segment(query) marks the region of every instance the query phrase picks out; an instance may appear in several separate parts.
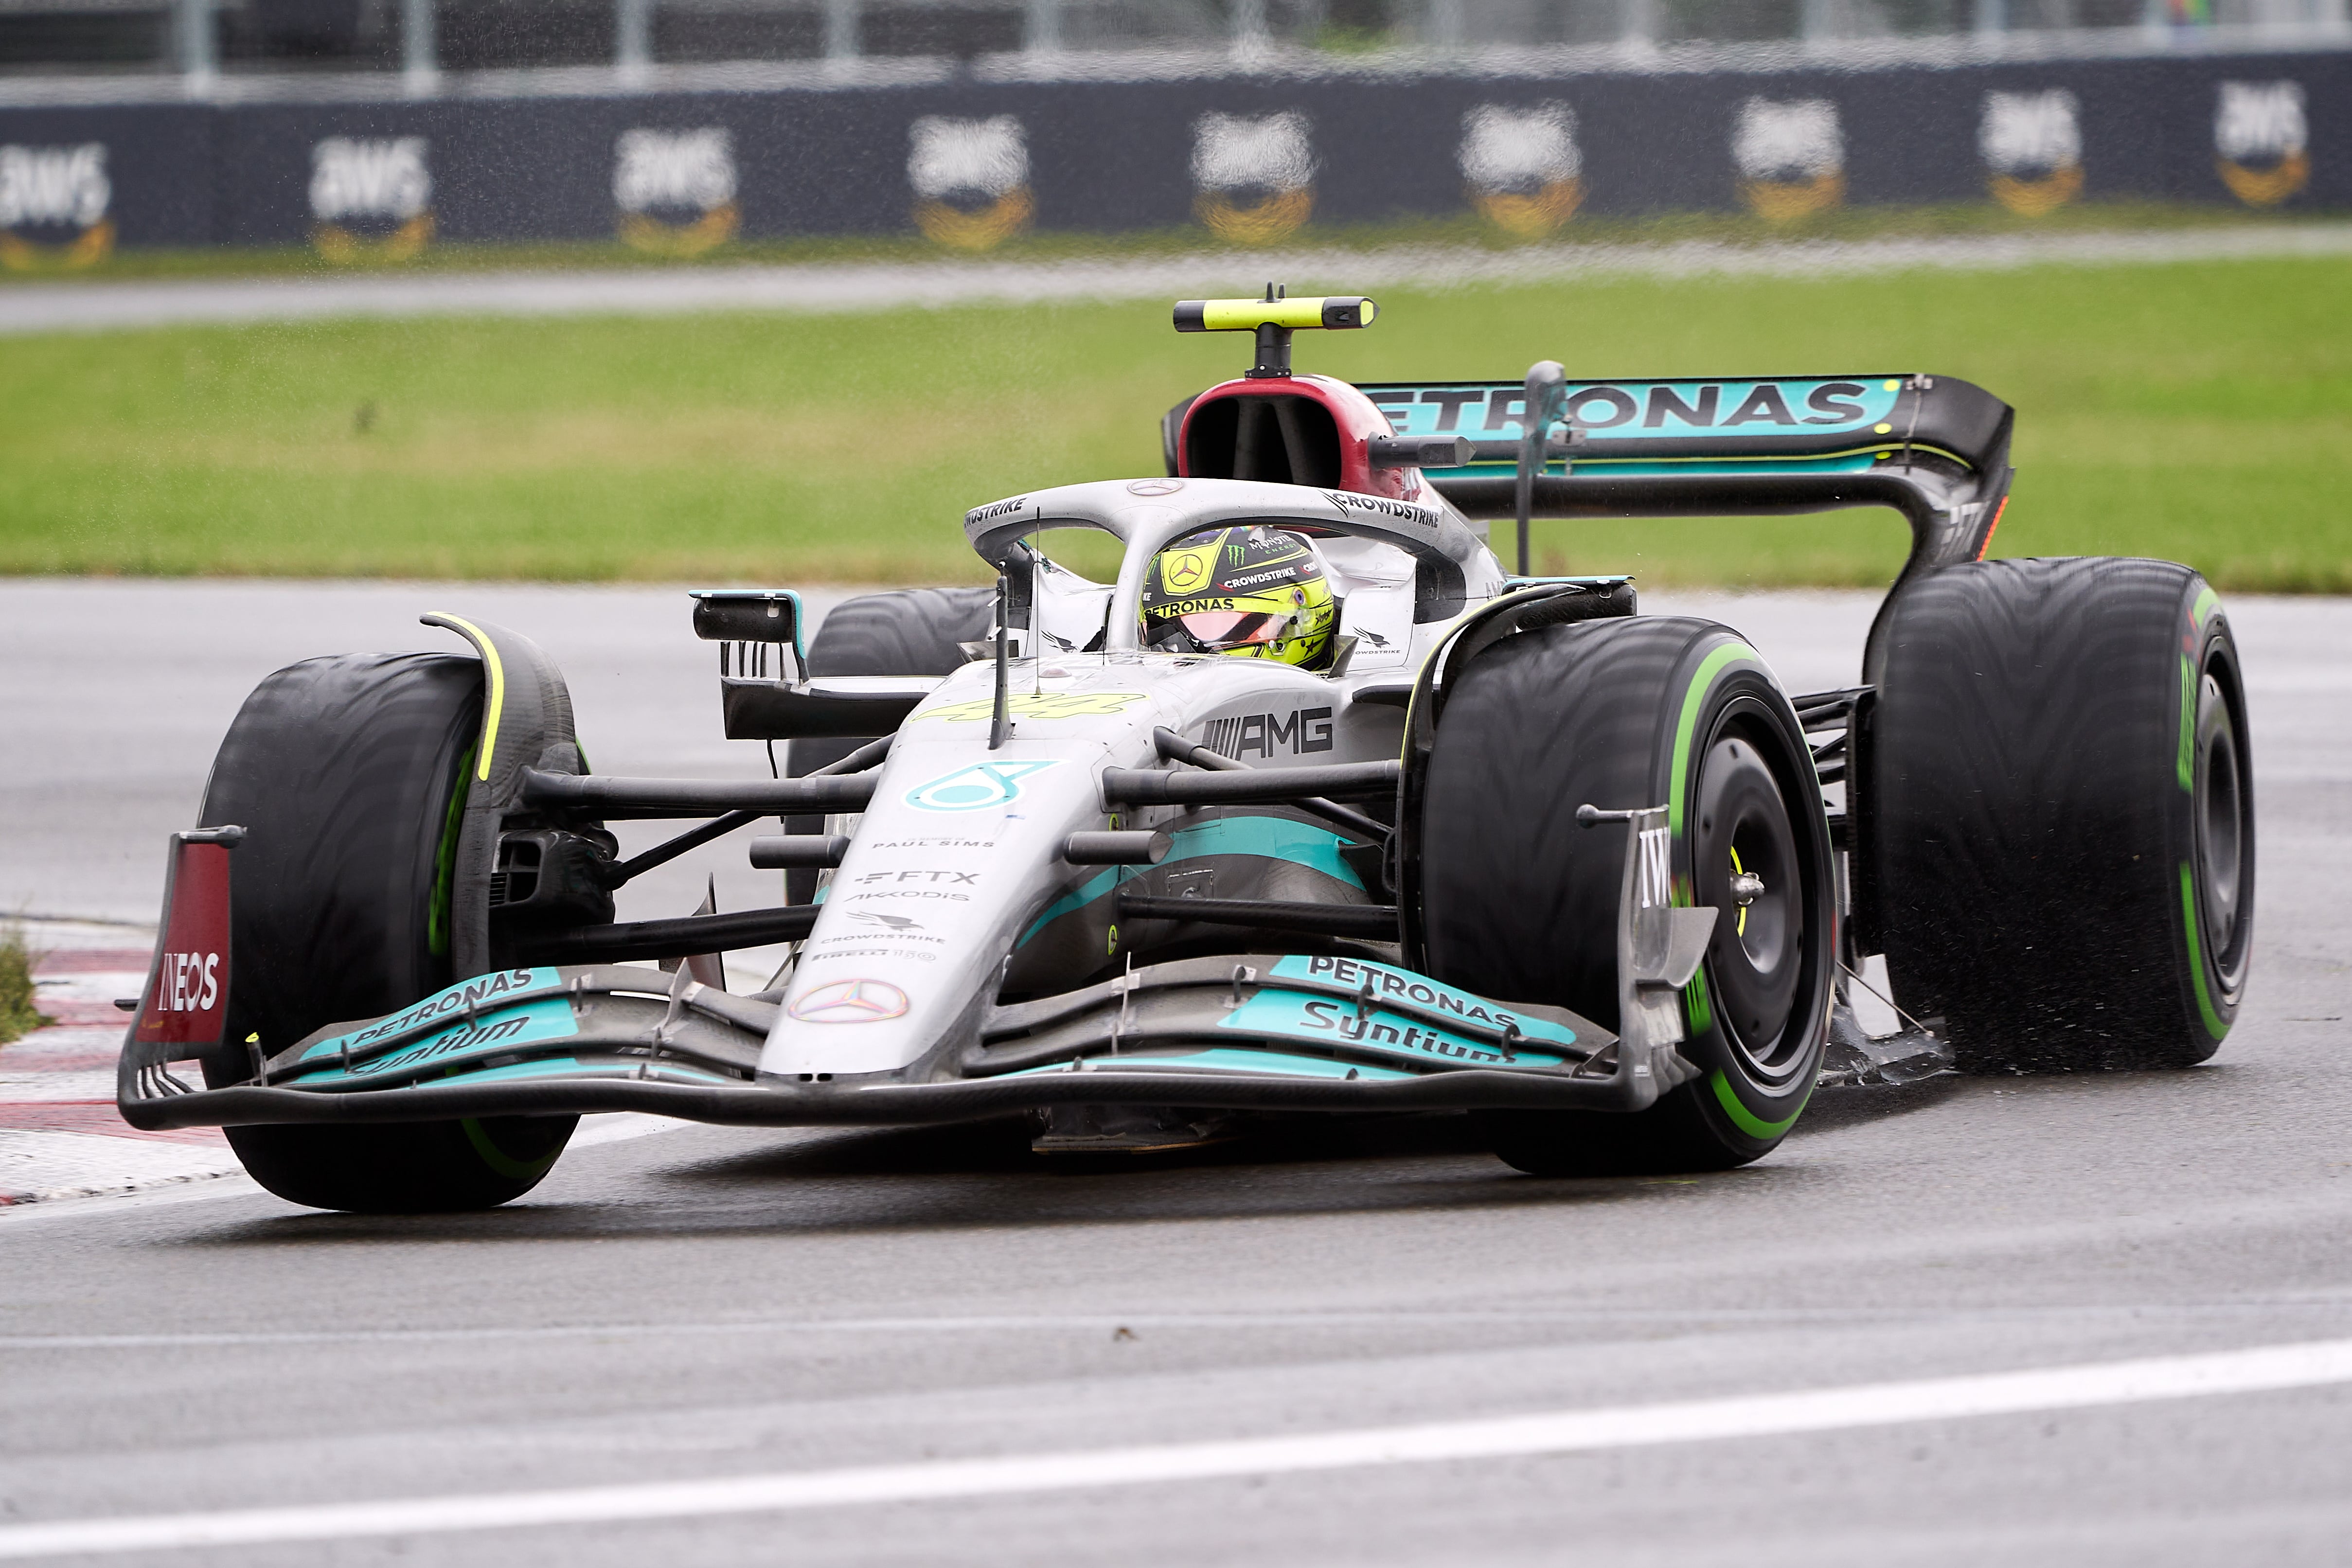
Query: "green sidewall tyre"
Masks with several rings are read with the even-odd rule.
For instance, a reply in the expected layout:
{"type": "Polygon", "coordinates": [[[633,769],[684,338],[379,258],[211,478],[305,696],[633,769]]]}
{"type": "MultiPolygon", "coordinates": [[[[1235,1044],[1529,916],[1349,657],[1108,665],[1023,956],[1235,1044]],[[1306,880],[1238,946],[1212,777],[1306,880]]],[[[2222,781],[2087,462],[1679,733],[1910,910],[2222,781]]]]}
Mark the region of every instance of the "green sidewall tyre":
{"type": "Polygon", "coordinates": [[[1838,911],[1832,854],[1817,775],[1794,712],[1763,660],[1729,628],[1696,619],[1603,619],[1521,634],[1489,647],[1458,679],[1441,720],[1423,796],[1421,870],[1427,964],[1432,975],[1505,1000],[1559,1004],[1612,1028],[1617,1025],[1616,921],[1626,840],[1621,828],[1580,829],[1576,808],[1669,805],[1676,900],[1721,909],[1709,958],[1684,996],[1688,1039],[1680,1049],[1702,1072],[1643,1113],[1496,1111],[1478,1116],[1496,1152],[1518,1168],[1552,1175],[1728,1169],[1768,1153],[1797,1121],[1818,1076],[1834,979],[1838,911]],[[1741,984],[1743,956],[1727,852],[1709,824],[1710,779],[1740,769],[1781,824],[1777,850],[1787,865],[1765,901],[1780,914],[1782,941],[1770,985],[1741,984]],[[1727,991],[1770,1002],[1743,1027],[1724,1005],[1727,991]]]}
{"type": "Polygon", "coordinates": [[[1961,1070],[1986,1073],[2179,1068],[2207,1059],[2227,1034],[2242,1000],[2252,945],[2255,841],[2250,734],[2238,652],[2221,600],[2194,571],[2173,563],[2120,558],[2008,559],[1947,568],[1909,587],[1887,610],[1885,662],[1867,742],[1863,837],[1895,999],[1916,1016],[1942,1018],[1961,1070]]]}
{"type": "MultiPolygon", "coordinates": [[[[247,830],[232,860],[231,970],[226,1047],[203,1062],[207,1085],[220,1088],[250,1079],[252,1040],[272,1054],[327,1024],[387,1015],[450,984],[452,863],[482,710],[482,666],[470,656],[414,654],[339,656],[305,661],[273,673],[248,697],[224,741],[207,784],[201,823],[243,825],[247,830]]],[[[578,1119],[565,1116],[488,1118],[435,1123],[283,1124],[226,1128],[229,1143],[254,1179],[279,1196],[306,1206],[362,1212],[431,1212],[490,1207],[527,1193],[553,1166],[578,1119]]]]}

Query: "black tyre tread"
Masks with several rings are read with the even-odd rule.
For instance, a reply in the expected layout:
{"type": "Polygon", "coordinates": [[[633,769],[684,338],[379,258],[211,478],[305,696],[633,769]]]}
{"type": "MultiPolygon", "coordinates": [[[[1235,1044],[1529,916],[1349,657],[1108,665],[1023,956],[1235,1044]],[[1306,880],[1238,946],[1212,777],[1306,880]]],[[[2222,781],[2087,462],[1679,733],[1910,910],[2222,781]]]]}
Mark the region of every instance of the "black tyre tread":
{"type": "Polygon", "coordinates": [[[846,600],[825,616],[808,649],[812,675],[948,675],[968,661],[958,644],[987,636],[992,620],[994,588],[975,586],[887,590],[846,600]]]}
{"type": "MultiPolygon", "coordinates": [[[[1619,1023],[1613,939],[1625,850],[1622,829],[1582,829],[1574,814],[1585,802],[1617,808],[1661,804],[1671,780],[1671,733],[1692,670],[1708,645],[1737,635],[1712,621],[1664,617],[1595,621],[1519,634],[1485,652],[1461,677],[1444,713],[1425,785],[1421,868],[1430,973],[1504,1000],[1561,1005],[1612,1029],[1619,1023]]],[[[1778,1143],[1735,1127],[1715,1100],[1710,1072],[1636,1115],[1594,1112],[1487,1112],[1477,1118],[1496,1153],[1517,1168],[1544,1174],[1606,1175],[1725,1169],[1752,1161],[1778,1143]]],[[[1817,786],[1790,808],[1821,813],[1817,786]]]]}
{"type": "MultiPolygon", "coordinates": [[[[217,752],[201,813],[204,825],[243,824],[248,834],[235,854],[232,883],[235,977],[230,1001],[229,1038],[258,1033],[265,1048],[277,1051],[325,1022],[373,1016],[394,1010],[446,981],[446,958],[432,952],[428,914],[448,782],[479,720],[481,677],[479,661],[458,654],[344,655],[304,661],[271,674],[249,696],[217,752]],[[332,721],[355,707],[364,711],[364,722],[332,721]],[[377,955],[364,965],[346,962],[354,952],[377,955]]],[[[226,1065],[241,1078],[247,1064],[234,1058],[226,1065]]]]}
{"type": "Polygon", "coordinates": [[[1595,922],[1613,931],[1622,867],[1622,834],[1597,835],[1576,823],[1576,809],[1587,802],[1611,808],[1654,805],[1653,742],[1668,682],[1696,642],[1719,629],[1710,622],[1643,618],[1549,628],[1507,638],[1478,658],[1446,706],[1426,784],[1423,868],[1424,908],[1446,910],[1444,921],[1431,920],[1427,944],[1433,975],[1501,999],[1553,1002],[1614,1030],[1619,1021],[1614,959],[1591,963],[1575,934],[1595,922]],[[1578,844],[1564,879],[1546,861],[1517,851],[1519,839],[1474,830],[1489,817],[1524,824],[1527,842],[1578,844]],[[1589,655],[1605,637],[1611,679],[1596,682],[1589,655]]]}
{"type": "MultiPolygon", "coordinates": [[[[431,910],[453,792],[480,721],[482,667],[470,656],[425,654],[339,656],[305,661],[273,673],[249,697],[226,736],[208,781],[200,822],[247,826],[232,862],[232,971],[226,1040],[239,1043],[255,1035],[273,1053],[327,1023],[389,1014],[450,982],[446,940],[436,951],[431,910]]],[[[502,1119],[467,1123],[250,1126],[227,1129],[230,1144],[257,1181],[281,1196],[310,1206],[376,1213],[488,1207],[530,1190],[576,1119],[502,1119]]],[[[240,1082],[251,1072],[247,1052],[234,1044],[203,1064],[208,1084],[240,1082]]]]}
{"type": "Polygon", "coordinates": [[[1872,802],[1883,941],[1897,999],[1914,1015],[1945,1016],[1959,1067],[1968,1071],[2063,1070],[2186,1066],[2210,1056],[2218,1044],[2198,1018],[2179,940],[2179,860],[2166,825],[2181,805],[2177,779],[2181,725],[2178,658],[2188,608],[2204,585],[2189,568],[2157,560],[2005,559],[1948,568],[1907,587],[1892,611],[1873,740],[1872,802]]]}

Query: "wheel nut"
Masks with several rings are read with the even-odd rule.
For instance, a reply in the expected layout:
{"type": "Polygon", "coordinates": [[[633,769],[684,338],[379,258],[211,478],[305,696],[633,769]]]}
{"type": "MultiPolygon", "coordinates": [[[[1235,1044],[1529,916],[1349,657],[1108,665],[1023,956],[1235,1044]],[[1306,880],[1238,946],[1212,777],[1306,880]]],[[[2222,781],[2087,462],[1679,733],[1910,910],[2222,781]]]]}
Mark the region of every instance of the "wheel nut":
{"type": "Polygon", "coordinates": [[[1737,906],[1743,909],[1750,905],[1765,892],[1765,885],[1761,878],[1752,873],[1738,872],[1729,879],[1729,891],[1737,906]]]}

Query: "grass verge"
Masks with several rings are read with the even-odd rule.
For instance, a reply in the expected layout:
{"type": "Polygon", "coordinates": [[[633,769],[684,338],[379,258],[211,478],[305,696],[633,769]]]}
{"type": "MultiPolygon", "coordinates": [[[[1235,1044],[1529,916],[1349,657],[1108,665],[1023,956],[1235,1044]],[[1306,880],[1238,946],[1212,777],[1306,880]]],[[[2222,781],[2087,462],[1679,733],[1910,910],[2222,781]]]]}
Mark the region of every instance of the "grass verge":
{"type": "MultiPolygon", "coordinates": [[[[12,339],[0,382],[0,573],[876,582],[973,580],[959,522],[967,506],[1045,483],[1157,472],[1160,413],[1245,363],[1245,339],[1173,335],[1160,307],[1139,303],[901,310],[862,316],[349,321],[12,339]]],[[[1976,380],[2018,406],[2018,482],[1995,552],[2147,554],[2189,561],[2226,589],[2347,592],[2352,581],[2352,260],[2317,258],[1826,279],[1738,278],[1387,290],[1373,331],[1301,338],[1298,366],[1355,378],[1516,376],[1540,356],[1597,376],[1929,371],[1976,380]]],[[[1904,530],[1891,512],[1822,518],[1539,525],[1537,555],[1552,570],[1634,570],[1645,582],[1755,585],[1884,584],[1904,554],[1904,530]]]]}
{"type": "MultiPolygon", "coordinates": [[[[1254,253],[1226,246],[1198,226],[1189,225],[1110,235],[1066,231],[1029,232],[1014,236],[979,258],[943,248],[914,234],[740,239],[688,258],[652,255],[618,241],[442,242],[402,261],[370,253],[349,264],[330,263],[309,246],[180,248],[142,247],[115,252],[93,268],[0,270],[0,289],[14,284],[139,279],[623,268],[653,270],[784,264],[934,262],[964,259],[1025,261],[1136,259],[1219,252],[1241,259],[1254,253]]],[[[1738,246],[1759,246],[1796,239],[1868,239],[2222,229],[2342,221],[2343,213],[2256,211],[2209,204],[2107,200],[2074,203],[2040,216],[2023,217],[1990,202],[1834,207],[1780,225],[1741,212],[1686,212],[1620,218],[1580,215],[1544,245],[1635,245],[1701,240],[1738,246]]],[[[1309,223],[1274,247],[1285,252],[1443,245],[1509,252],[1530,244],[1468,214],[1456,216],[1352,225],[1309,223]]]]}
{"type": "Polygon", "coordinates": [[[34,960],[20,925],[0,926],[0,1046],[15,1041],[25,1034],[55,1021],[37,1011],[32,970],[34,960]]]}

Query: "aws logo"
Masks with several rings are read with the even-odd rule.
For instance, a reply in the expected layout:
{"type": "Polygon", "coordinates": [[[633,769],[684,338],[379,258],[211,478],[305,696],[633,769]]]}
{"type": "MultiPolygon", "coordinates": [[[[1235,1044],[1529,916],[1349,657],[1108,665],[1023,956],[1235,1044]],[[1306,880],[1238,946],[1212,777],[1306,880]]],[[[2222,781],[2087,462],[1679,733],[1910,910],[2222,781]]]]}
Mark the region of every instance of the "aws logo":
{"type": "Polygon", "coordinates": [[[1028,226],[1035,211],[1024,126],[1013,115],[999,115],[980,120],[924,115],[909,127],[908,179],[917,199],[913,214],[918,228],[931,240],[958,249],[977,250],[992,247],[1028,226]]]}
{"type": "Polygon", "coordinates": [[[1457,160],[1474,207],[1487,220],[1512,235],[1530,238],[1551,233],[1564,225],[1581,203],[1580,154],[1574,137],[1575,117],[1567,103],[1550,102],[1526,109],[1484,104],[1465,113],[1457,160]]]}
{"type": "Polygon", "coordinates": [[[1309,121],[1294,110],[1258,117],[1207,112],[1196,119],[1191,168],[1195,192],[1195,216],[1219,237],[1235,244],[1265,245],[1287,237],[1306,222],[1313,208],[1316,161],[1309,139],[1309,121]]]}
{"type": "Polygon", "coordinates": [[[688,257],[703,254],[731,238],[739,228],[738,170],[729,130],[708,127],[680,131],[637,128],[623,132],[616,141],[613,194],[619,214],[618,237],[634,248],[657,255],[688,257]]]}
{"type": "Polygon", "coordinates": [[[348,264],[371,258],[400,261],[415,258],[430,242],[435,231],[427,139],[420,135],[392,138],[326,138],[314,144],[309,197],[314,218],[313,244],[320,255],[332,263],[348,264]]]}
{"type": "Polygon", "coordinates": [[[2284,80],[2263,83],[2227,81],[2219,84],[2214,135],[2218,172],[2224,184],[2243,202],[2252,206],[2275,206],[2304,189],[2309,180],[2308,130],[2305,89],[2298,81],[2284,80]]]}
{"type": "Polygon", "coordinates": [[[1844,192],[1843,132],[1836,103],[1825,98],[1781,101],[1753,96],[1742,103],[1733,132],[1731,149],[1743,200],[1761,217],[1772,224],[1789,224],[1842,203],[1844,192]]]}
{"type": "Polygon", "coordinates": [[[1989,191],[2002,206],[2021,216],[2040,216],[2077,197],[2084,185],[2083,151],[2076,95],[2063,89],[2021,93],[1990,91],[1985,95],[1979,132],[1979,151],[1988,172],[1989,191]]]}
{"type": "Polygon", "coordinates": [[[112,189],[106,167],[108,150],[102,142],[60,146],[0,145],[0,265],[21,272],[53,268],[78,269],[93,266],[110,254],[117,228],[109,216],[112,189]]]}

